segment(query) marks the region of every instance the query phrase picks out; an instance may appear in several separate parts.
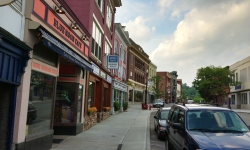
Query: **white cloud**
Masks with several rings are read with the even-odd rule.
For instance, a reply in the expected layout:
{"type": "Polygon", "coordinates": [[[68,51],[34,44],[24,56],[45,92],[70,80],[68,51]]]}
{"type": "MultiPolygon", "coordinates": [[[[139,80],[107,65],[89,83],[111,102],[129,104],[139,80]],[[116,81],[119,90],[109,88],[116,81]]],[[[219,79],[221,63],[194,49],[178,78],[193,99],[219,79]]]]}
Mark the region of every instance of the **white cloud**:
{"type": "MultiPolygon", "coordinates": [[[[250,33],[249,25],[250,27],[250,1],[225,1],[219,4],[214,1],[215,3],[192,3],[192,8],[185,15],[184,19],[180,21],[174,34],[165,41],[160,44],[152,53],[150,57],[154,64],[158,65],[158,71],[171,71],[176,70],[179,74],[178,78],[182,78],[183,82],[191,86],[191,82],[195,79],[197,68],[213,65],[217,66],[230,65],[235,62],[246,57],[246,53],[250,51],[249,45],[250,33]]],[[[183,13],[182,11],[176,10],[172,10],[178,12],[183,13]]],[[[187,4],[183,4],[187,8],[187,4]]]]}
{"type": "Polygon", "coordinates": [[[150,27],[146,26],[146,20],[141,16],[138,17],[134,20],[124,24],[126,26],[126,30],[129,31],[130,38],[134,40],[139,46],[141,42],[149,41],[152,36],[152,35],[156,29],[155,27],[150,27]]]}

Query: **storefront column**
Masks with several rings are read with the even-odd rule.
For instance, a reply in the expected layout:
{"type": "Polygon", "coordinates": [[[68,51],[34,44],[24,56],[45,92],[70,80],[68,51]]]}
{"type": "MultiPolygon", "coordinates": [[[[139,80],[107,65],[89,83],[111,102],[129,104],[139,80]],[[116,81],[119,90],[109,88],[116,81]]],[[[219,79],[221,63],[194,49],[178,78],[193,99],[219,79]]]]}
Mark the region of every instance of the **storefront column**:
{"type": "Polygon", "coordinates": [[[111,101],[111,115],[115,114],[114,113],[114,105],[113,107],[114,99],[114,88],[112,88],[112,93],[111,98],[112,96],[111,101]]]}
{"type": "Polygon", "coordinates": [[[132,102],[134,105],[134,91],[135,91],[133,87],[132,92],[132,102]]]}

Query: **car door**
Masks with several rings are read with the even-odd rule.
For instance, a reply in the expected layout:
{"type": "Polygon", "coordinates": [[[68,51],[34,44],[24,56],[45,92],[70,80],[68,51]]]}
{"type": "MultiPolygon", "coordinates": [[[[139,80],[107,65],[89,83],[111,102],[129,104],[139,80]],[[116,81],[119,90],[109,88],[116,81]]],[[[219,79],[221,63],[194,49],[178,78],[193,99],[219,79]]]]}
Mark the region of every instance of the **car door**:
{"type": "Polygon", "coordinates": [[[170,145],[174,146],[172,147],[176,149],[177,149],[178,145],[178,143],[176,133],[176,129],[173,128],[173,124],[177,122],[177,118],[180,110],[178,107],[175,107],[171,115],[170,117],[169,115],[169,120],[167,121],[169,121],[167,129],[168,131],[168,138],[170,145]]]}
{"type": "Polygon", "coordinates": [[[175,137],[176,141],[176,145],[177,149],[183,149],[185,137],[186,136],[185,131],[185,111],[182,109],[180,109],[178,113],[176,123],[180,123],[182,128],[183,129],[180,129],[176,130],[175,137]]]}

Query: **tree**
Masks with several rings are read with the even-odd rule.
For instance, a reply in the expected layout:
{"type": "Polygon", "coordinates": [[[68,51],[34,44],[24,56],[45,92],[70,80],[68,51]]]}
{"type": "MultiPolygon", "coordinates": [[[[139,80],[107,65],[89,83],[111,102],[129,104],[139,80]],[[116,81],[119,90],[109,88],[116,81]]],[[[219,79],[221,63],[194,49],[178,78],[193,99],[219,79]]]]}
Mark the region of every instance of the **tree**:
{"type": "Polygon", "coordinates": [[[208,66],[208,67],[198,69],[196,77],[192,83],[194,87],[198,90],[201,96],[202,97],[208,102],[214,99],[219,96],[227,95],[229,94],[229,90],[228,90],[230,85],[236,85],[240,83],[235,81],[231,78],[234,77],[234,71],[230,71],[228,66],[223,68],[221,67],[208,66]]]}
{"type": "Polygon", "coordinates": [[[152,87],[152,91],[154,91],[155,97],[158,98],[162,97],[164,95],[164,91],[162,91],[160,90],[163,84],[159,85],[161,80],[161,76],[154,76],[151,78],[152,84],[153,82],[151,89],[152,87]]]}

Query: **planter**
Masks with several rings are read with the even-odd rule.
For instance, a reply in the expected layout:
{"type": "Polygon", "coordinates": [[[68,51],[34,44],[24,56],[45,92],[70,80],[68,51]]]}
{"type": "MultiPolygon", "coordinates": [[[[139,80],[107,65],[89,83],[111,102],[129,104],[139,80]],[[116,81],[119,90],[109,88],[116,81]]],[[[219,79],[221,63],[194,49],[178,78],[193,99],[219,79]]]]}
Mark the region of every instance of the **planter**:
{"type": "Polygon", "coordinates": [[[97,114],[95,113],[93,114],[89,114],[84,117],[85,118],[84,125],[84,131],[92,127],[97,124],[97,114]]]}

